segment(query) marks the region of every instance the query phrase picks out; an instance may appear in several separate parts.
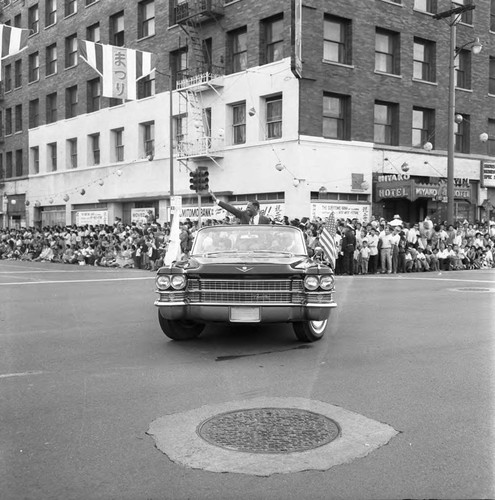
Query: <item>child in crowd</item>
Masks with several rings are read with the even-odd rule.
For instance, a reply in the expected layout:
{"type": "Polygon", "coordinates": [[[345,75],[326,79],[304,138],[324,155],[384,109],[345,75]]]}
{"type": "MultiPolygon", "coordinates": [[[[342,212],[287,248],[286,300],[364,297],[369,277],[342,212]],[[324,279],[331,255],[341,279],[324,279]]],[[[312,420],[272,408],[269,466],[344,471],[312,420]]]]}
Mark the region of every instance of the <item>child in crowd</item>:
{"type": "Polygon", "coordinates": [[[360,250],[359,251],[360,255],[361,267],[361,274],[368,274],[368,267],[370,256],[371,249],[368,247],[368,243],[366,239],[362,239],[362,246],[360,250]]]}

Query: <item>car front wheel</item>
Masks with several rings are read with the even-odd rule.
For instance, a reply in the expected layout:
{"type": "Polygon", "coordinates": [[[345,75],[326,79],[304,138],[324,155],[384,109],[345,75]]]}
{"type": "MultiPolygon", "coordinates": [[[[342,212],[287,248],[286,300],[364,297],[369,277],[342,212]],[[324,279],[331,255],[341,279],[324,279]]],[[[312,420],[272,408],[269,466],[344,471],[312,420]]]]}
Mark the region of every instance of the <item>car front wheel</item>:
{"type": "Polygon", "coordinates": [[[323,320],[321,321],[311,321],[297,322],[293,323],[293,328],[296,336],[299,341],[304,342],[312,342],[320,340],[323,336],[328,322],[328,320],[323,320]]]}
{"type": "Polygon", "coordinates": [[[161,329],[165,335],[174,340],[188,340],[196,338],[201,334],[205,326],[204,324],[186,320],[169,320],[162,317],[158,310],[158,318],[161,329]]]}

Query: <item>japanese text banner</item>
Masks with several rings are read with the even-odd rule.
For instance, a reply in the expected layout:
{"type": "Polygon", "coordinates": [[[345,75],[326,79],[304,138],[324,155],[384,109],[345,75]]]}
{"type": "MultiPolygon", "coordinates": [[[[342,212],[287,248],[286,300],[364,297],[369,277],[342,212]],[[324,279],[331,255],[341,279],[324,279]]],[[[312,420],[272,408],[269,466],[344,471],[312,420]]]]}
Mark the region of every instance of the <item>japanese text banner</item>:
{"type": "Polygon", "coordinates": [[[152,53],[133,50],[120,47],[79,40],[79,50],[82,58],[102,76],[102,95],[108,97],[122,99],[135,100],[137,97],[137,81],[142,78],[150,74],[154,69],[153,62],[154,56],[152,53]]]}

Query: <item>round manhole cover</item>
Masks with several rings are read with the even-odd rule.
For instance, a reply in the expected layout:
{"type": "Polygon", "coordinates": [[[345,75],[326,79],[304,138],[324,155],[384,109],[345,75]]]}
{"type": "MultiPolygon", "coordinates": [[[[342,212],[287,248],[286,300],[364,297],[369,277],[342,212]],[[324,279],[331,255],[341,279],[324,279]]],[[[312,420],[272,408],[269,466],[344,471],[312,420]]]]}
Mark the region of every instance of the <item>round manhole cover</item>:
{"type": "Polygon", "coordinates": [[[302,409],[284,408],[254,408],[240,410],[219,414],[204,421],[198,426],[197,431],[200,437],[215,446],[231,450],[253,453],[291,453],[314,449],[329,443],[337,438],[340,433],[340,428],[336,422],[325,416],[302,409]]]}

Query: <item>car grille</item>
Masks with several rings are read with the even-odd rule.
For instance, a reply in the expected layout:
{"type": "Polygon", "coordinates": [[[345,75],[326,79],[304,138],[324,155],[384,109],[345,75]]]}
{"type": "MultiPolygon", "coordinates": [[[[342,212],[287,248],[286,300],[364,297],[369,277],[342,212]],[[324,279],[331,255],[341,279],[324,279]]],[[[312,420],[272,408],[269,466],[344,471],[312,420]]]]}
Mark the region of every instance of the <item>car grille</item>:
{"type": "Polygon", "coordinates": [[[305,299],[303,291],[303,285],[302,280],[281,279],[265,280],[257,279],[245,280],[240,280],[232,279],[228,280],[212,279],[190,279],[188,283],[188,297],[190,303],[220,303],[251,304],[255,303],[270,304],[302,304],[305,299]]]}

